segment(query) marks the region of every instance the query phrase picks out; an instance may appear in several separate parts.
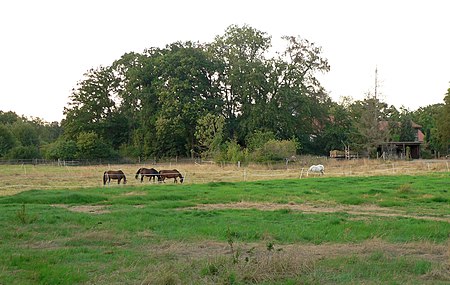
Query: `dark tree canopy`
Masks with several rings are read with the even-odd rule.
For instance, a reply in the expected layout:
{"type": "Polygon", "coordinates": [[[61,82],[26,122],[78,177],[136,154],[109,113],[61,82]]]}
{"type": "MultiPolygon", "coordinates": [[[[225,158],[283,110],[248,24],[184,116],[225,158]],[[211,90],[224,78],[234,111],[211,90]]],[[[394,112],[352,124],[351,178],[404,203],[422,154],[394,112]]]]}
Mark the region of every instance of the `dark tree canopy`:
{"type": "Polygon", "coordinates": [[[444,150],[448,139],[449,90],[446,96],[446,105],[420,109],[416,112],[400,111],[369,95],[365,100],[339,104],[332,101],[316,75],[330,71],[328,60],[323,56],[321,47],[301,37],[285,36],[286,49],[273,54],[271,36],[247,25],[232,25],[210,43],[176,42],[161,48],[151,47],[140,53],[128,52],[108,66],[101,66],[87,71],[72,92],[64,111],[65,119],[59,124],[45,129],[40,121],[26,122],[12,112],[0,112],[0,122],[6,126],[0,130],[3,143],[0,147],[1,155],[11,151],[13,147],[40,146],[50,158],[104,158],[122,156],[142,159],[181,156],[215,156],[232,160],[250,157],[246,152],[257,151],[260,159],[273,158],[293,151],[326,156],[330,150],[351,146],[352,149],[371,154],[380,143],[401,139],[411,141],[413,120],[424,126],[428,148],[444,150]],[[272,150],[278,147],[286,149],[275,155],[272,150]]]}

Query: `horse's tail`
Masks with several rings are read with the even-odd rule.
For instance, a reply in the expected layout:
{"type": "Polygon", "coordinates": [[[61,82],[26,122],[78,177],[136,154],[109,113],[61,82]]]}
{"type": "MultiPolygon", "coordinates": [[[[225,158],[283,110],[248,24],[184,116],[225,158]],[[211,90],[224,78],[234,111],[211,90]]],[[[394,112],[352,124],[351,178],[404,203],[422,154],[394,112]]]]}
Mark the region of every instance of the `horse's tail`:
{"type": "Polygon", "coordinates": [[[140,169],[138,169],[137,173],[136,171],[135,179],[138,179],[139,175],[141,171],[141,167],[140,169]]]}
{"type": "Polygon", "coordinates": [[[103,175],[103,185],[105,185],[107,180],[107,172],[105,171],[103,175]]]}

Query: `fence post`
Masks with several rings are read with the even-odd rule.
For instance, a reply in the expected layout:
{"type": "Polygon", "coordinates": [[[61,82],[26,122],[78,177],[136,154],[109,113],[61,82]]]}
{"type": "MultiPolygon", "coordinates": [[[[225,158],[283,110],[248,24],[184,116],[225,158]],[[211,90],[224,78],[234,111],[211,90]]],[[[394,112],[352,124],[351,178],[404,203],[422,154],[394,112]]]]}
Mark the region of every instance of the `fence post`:
{"type": "Polygon", "coordinates": [[[301,169],[300,179],[302,179],[304,168],[301,169]]]}

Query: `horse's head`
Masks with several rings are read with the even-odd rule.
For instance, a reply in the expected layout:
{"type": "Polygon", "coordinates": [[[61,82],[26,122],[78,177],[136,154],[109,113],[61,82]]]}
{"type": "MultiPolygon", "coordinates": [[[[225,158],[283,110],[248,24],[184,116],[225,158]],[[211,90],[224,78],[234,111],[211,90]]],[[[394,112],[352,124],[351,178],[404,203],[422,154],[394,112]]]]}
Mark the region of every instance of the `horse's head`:
{"type": "Polygon", "coordinates": [[[183,183],[184,179],[184,178],[180,173],[180,183],[183,183]]]}

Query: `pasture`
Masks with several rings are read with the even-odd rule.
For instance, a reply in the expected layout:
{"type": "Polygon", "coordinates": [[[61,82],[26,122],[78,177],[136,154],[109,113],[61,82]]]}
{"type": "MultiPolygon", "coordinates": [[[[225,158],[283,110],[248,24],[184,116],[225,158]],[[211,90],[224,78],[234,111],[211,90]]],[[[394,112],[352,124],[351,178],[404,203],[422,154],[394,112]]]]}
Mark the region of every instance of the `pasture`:
{"type": "Polygon", "coordinates": [[[0,210],[0,284],[386,284],[448,284],[450,280],[450,172],[446,171],[446,164],[408,164],[404,171],[399,164],[356,166],[349,161],[347,165],[325,164],[325,175],[304,177],[301,168],[243,168],[196,165],[168,165],[154,168],[178,169],[187,177],[183,184],[141,182],[135,179],[136,165],[109,166],[113,169],[121,168],[127,175],[128,184],[102,186],[102,174],[108,167],[0,166],[2,181],[0,210]]]}

